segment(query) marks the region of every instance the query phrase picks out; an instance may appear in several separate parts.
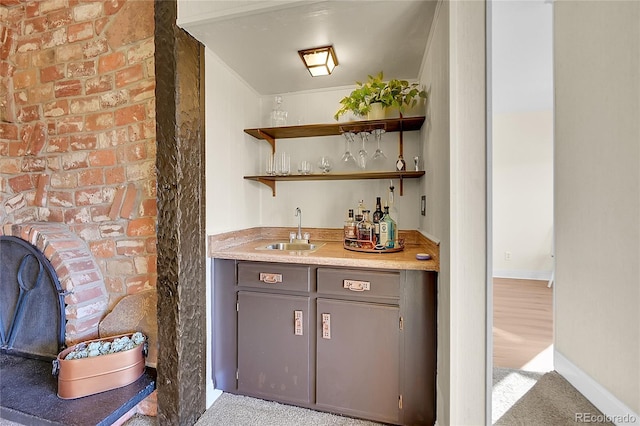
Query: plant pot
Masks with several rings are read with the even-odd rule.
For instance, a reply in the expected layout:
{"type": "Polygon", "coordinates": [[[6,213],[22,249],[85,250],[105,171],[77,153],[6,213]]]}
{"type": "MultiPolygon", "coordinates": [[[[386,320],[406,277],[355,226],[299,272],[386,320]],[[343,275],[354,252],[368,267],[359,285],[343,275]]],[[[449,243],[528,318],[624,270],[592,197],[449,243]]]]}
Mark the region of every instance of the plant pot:
{"type": "Polygon", "coordinates": [[[401,115],[399,109],[396,107],[385,108],[385,118],[391,119],[400,118],[404,115],[401,115]]]}
{"type": "Polygon", "coordinates": [[[368,120],[381,120],[385,118],[386,112],[386,111],[382,103],[372,103],[370,106],[370,110],[368,114],[368,120]]]}
{"type": "Polygon", "coordinates": [[[339,117],[338,121],[341,122],[349,122],[367,120],[367,116],[360,116],[350,112],[339,117]]]}
{"type": "MultiPolygon", "coordinates": [[[[78,345],[68,348],[61,352],[54,361],[54,371],[58,376],[58,396],[62,399],[74,399],[118,388],[132,383],[142,376],[145,370],[144,350],[146,342],[129,350],[87,358],[66,360],[64,359],[68,353],[74,350],[78,345]]],[[[83,342],[85,344],[95,342],[112,341],[116,338],[126,336],[131,337],[131,333],[123,335],[83,342]]]]}

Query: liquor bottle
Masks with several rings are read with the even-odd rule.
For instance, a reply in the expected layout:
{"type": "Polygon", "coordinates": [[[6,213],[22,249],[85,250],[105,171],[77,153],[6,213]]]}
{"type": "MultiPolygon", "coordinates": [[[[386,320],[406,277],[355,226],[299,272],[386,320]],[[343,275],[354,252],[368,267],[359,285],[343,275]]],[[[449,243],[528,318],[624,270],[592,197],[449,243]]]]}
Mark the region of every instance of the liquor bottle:
{"type": "Polygon", "coordinates": [[[388,200],[389,214],[396,224],[396,226],[399,226],[399,218],[398,211],[395,205],[395,194],[394,189],[393,180],[391,180],[389,189],[388,200]]]}
{"type": "Polygon", "coordinates": [[[356,214],[356,219],[358,215],[359,216],[363,216],[363,212],[365,208],[366,208],[364,204],[364,200],[359,200],[358,206],[356,214]]]}
{"type": "Polygon", "coordinates": [[[352,240],[357,238],[355,225],[354,214],[353,209],[348,209],[348,217],[344,224],[344,236],[345,240],[352,240]]]}
{"type": "Polygon", "coordinates": [[[399,171],[405,171],[406,169],[406,164],[404,159],[402,155],[399,155],[396,164],[396,170],[399,171]]]}
{"type": "Polygon", "coordinates": [[[389,207],[385,205],[385,212],[383,217],[380,223],[380,237],[381,239],[378,244],[382,245],[386,248],[394,248],[395,246],[396,226],[395,222],[391,217],[389,213],[389,207]]]}
{"type": "Polygon", "coordinates": [[[379,223],[379,237],[377,240],[377,245],[387,248],[386,247],[387,242],[389,238],[389,231],[388,222],[386,221],[388,214],[388,207],[385,203],[383,216],[379,223]]]}
{"type": "Polygon", "coordinates": [[[358,239],[362,248],[373,249],[376,243],[375,241],[374,228],[372,223],[369,218],[370,210],[363,210],[363,217],[362,221],[358,223],[358,239]]]}
{"type": "Polygon", "coordinates": [[[374,232],[376,236],[376,241],[378,241],[379,240],[380,232],[379,226],[383,213],[381,206],[381,199],[380,197],[376,197],[376,209],[373,214],[372,216],[372,220],[374,227],[374,232]]]}

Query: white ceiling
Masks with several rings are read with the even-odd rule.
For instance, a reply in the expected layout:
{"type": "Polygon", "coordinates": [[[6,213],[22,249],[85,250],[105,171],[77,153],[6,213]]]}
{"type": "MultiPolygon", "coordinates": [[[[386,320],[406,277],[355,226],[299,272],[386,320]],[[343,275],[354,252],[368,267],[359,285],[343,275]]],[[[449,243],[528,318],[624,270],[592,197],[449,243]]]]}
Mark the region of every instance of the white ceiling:
{"type": "Polygon", "coordinates": [[[180,0],[178,24],[209,48],[239,76],[261,95],[270,95],[333,87],[349,86],[366,79],[367,75],[384,71],[385,79],[394,78],[413,80],[418,78],[436,5],[434,0],[406,0],[272,1],[260,1],[180,0]],[[296,51],[330,44],[334,46],[339,64],[331,76],[311,77],[296,51]]]}
{"type": "MultiPolygon", "coordinates": [[[[436,4],[433,0],[178,0],[178,24],[207,46],[239,76],[262,96],[318,89],[351,86],[357,81],[365,80],[367,75],[383,71],[386,78],[418,79],[436,4]],[[333,43],[340,63],[331,76],[311,78],[296,52],[301,49],[321,46],[333,43]]],[[[553,101],[552,51],[552,2],[548,0],[506,1],[492,2],[492,99],[494,112],[551,109],[553,101]]]]}

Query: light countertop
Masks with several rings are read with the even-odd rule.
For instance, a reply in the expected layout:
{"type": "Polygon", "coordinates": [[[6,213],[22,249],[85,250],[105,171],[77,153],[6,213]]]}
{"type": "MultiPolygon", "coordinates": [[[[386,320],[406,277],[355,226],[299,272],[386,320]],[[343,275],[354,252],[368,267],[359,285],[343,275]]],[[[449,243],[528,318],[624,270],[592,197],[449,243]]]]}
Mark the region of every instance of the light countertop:
{"type": "Polygon", "coordinates": [[[304,228],[303,232],[310,232],[311,236],[310,242],[322,246],[312,251],[295,251],[263,250],[257,249],[270,243],[288,241],[289,231],[296,231],[291,228],[260,227],[208,236],[208,256],[213,258],[271,262],[306,264],[332,266],[358,267],[382,269],[439,271],[439,246],[435,243],[417,231],[400,231],[400,237],[405,239],[405,247],[402,251],[390,253],[366,253],[351,251],[344,248],[342,240],[342,229],[311,228],[304,228]],[[416,253],[426,253],[432,256],[430,260],[416,260],[416,253]]]}

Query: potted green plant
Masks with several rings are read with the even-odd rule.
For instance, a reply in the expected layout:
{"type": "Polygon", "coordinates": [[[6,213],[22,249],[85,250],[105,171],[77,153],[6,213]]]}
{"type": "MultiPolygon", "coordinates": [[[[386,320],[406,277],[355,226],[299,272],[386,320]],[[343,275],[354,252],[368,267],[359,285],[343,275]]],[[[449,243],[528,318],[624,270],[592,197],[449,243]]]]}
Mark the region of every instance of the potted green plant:
{"type": "Polygon", "coordinates": [[[350,112],[358,116],[365,116],[370,113],[375,104],[379,104],[383,110],[390,108],[398,108],[401,116],[407,108],[411,108],[417,105],[419,99],[426,99],[427,95],[425,90],[417,83],[410,83],[405,80],[392,79],[386,82],[383,79],[383,71],[374,76],[369,75],[367,81],[363,82],[356,82],[357,87],[347,96],[340,100],[341,108],[335,113],[334,117],[337,121],[340,116],[350,112]]]}

